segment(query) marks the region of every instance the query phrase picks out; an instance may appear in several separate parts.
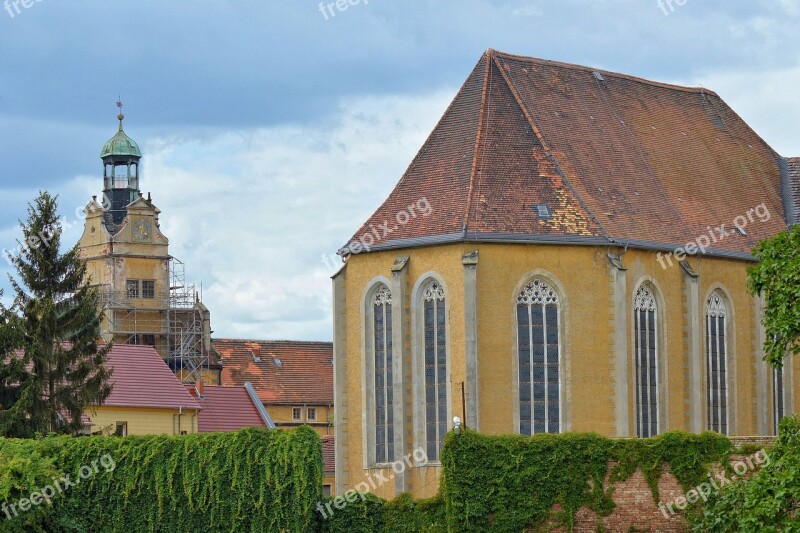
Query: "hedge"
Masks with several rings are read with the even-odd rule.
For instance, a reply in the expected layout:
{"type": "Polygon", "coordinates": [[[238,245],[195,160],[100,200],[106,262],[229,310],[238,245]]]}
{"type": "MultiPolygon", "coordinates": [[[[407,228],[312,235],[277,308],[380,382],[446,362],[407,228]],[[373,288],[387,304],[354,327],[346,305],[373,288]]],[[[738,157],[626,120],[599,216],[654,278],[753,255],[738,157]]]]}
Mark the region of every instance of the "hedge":
{"type": "MultiPolygon", "coordinates": [[[[445,505],[441,497],[421,500],[415,500],[408,494],[403,494],[388,502],[371,494],[366,494],[353,503],[349,503],[341,510],[333,509],[333,514],[326,513],[326,518],[318,514],[317,529],[320,533],[446,533],[445,505]]],[[[323,506],[334,499],[330,498],[323,502],[323,506]]]]}
{"type": "MultiPolygon", "coordinates": [[[[44,470],[49,464],[61,475],[69,474],[78,483],[54,498],[52,508],[44,504],[37,507],[39,522],[28,525],[33,531],[40,527],[49,532],[83,531],[102,532],[134,531],[138,532],[175,531],[254,532],[273,531],[305,533],[313,528],[314,508],[322,496],[322,453],[320,439],[310,427],[303,427],[292,431],[248,429],[232,433],[205,434],[178,436],[51,438],[29,441],[5,441],[1,447],[16,446],[16,452],[38,454],[44,470]]],[[[4,466],[0,471],[0,487],[13,487],[2,493],[8,503],[52,482],[52,471],[43,470],[39,476],[24,483],[15,482],[9,468],[4,466]]]]}

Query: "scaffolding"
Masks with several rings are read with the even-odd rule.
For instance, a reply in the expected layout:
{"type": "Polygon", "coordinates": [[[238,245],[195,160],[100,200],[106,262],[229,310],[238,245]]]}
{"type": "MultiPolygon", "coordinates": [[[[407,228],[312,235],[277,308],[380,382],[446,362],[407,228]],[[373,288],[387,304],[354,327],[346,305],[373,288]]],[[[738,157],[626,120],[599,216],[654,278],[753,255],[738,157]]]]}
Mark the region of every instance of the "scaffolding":
{"type": "Polygon", "coordinates": [[[176,258],[169,258],[168,290],[160,291],[146,298],[115,287],[105,286],[100,292],[100,302],[104,312],[103,334],[107,341],[128,344],[141,344],[153,346],[183,382],[196,382],[202,378],[202,372],[210,368],[210,318],[208,310],[201,302],[201,296],[194,285],[188,285],[185,280],[185,264],[176,258]]]}

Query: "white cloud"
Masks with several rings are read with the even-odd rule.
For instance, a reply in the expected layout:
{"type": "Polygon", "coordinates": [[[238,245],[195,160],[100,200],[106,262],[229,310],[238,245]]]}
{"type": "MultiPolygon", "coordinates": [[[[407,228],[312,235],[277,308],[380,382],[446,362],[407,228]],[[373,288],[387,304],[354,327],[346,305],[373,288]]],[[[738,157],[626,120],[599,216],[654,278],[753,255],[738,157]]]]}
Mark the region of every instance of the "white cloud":
{"type": "Polygon", "coordinates": [[[770,146],[783,156],[800,156],[800,130],[797,126],[800,122],[800,102],[797,91],[800,86],[800,56],[787,58],[786,67],[756,71],[716,72],[709,72],[698,77],[697,84],[701,83],[718,93],[770,146]]]}
{"type": "Polygon", "coordinates": [[[423,97],[366,98],[341,102],[334,119],[314,127],[287,127],[205,134],[200,136],[143,140],[145,158],[142,192],[152,191],[154,203],[162,210],[161,227],[170,240],[170,252],[187,264],[187,279],[203,281],[204,301],[211,311],[215,335],[257,338],[331,339],[331,275],[335,266],[332,256],[386,197],[453,97],[454,90],[423,97]]]}

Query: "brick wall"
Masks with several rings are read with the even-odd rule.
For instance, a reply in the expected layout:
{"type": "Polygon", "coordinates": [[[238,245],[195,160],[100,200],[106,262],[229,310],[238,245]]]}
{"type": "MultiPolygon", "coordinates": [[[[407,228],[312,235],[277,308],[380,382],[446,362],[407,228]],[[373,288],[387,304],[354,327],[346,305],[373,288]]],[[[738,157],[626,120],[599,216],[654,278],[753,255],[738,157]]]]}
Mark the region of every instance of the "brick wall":
{"type": "MultiPolygon", "coordinates": [[[[674,503],[676,499],[685,495],[676,478],[665,465],[665,470],[659,481],[659,496],[664,505],[661,509],[653,498],[652,493],[641,471],[637,470],[628,480],[616,484],[613,495],[616,506],[610,516],[602,517],[584,507],[577,513],[574,531],[578,533],[595,533],[601,524],[605,531],[616,532],[638,531],[663,532],[682,532],[689,531],[688,524],[673,504],[674,514],[668,509],[666,504],[674,503]]],[[[731,456],[730,461],[732,466],[745,458],[740,456],[731,456]]],[[[764,444],[754,438],[749,444],[764,444]]],[[[565,533],[566,527],[553,530],[565,533]]],[[[557,505],[552,511],[560,511],[557,505]]],[[[609,471],[615,464],[610,463],[609,471]]],[[[773,439],[766,444],[771,444],[773,439]]]]}

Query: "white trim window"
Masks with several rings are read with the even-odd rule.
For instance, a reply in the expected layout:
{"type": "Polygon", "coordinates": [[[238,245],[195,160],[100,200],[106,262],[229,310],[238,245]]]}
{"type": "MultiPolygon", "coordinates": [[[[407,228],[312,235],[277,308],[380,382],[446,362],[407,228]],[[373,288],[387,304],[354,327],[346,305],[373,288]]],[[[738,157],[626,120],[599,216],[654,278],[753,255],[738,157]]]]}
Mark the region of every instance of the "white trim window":
{"type": "Polygon", "coordinates": [[[376,463],[387,463],[394,460],[393,382],[392,365],[392,296],[388,287],[383,285],[374,292],[371,300],[372,310],[372,334],[374,382],[374,422],[375,439],[374,459],[376,463]]]}
{"type": "Polygon", "coordinates": [[[559,299],[553,288],[540,279],[534,279],[526,284],[517,296],[516,314],[517,318],[517,338],[519,405],[519,432],[524,435],[530,435],[544,433],[559,433],[561,428],[560,381],[559,299]]]}
{"type": "Polygon", "coordinates": [[[789,363],[785,360],[784,366],[779,369],[772,368],[773,413],[773,424],[774,434],[777,436],[780,422],[786,415],[786,411],[785,390],[784,386],[785,382],[785,365],[789,363]]]}
{"type": "Polygon", "coordinates": [[[727,358],[728,354],[727,343],[727,310],[723,296],[716,290],[706,302],[706,379],[707,401],[707,429],[724,435],[728,435],[728,371],[727,358]]]}
{"type": "Polygon", "coordinates": [[[422,292],[424,365],[425,449],[429,461],[439,461],[440,453],[448,428],[447,367],[446,318],[446,301],[444,289],[437,281],[431,281],[422,292]]]}
{"type": "Polygon", "coordinates": [[[658,350],[657,303],[652,290],[643,284],[636,293],[634,305],[634,354],[636,385],[636,436],[643,438],[650,437],[658,434],[659,430],[658,412],[659,408],[658,387],[659,374],[658,369],[658,350]]]}

